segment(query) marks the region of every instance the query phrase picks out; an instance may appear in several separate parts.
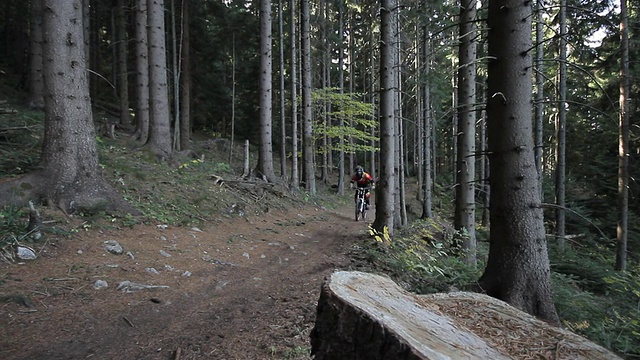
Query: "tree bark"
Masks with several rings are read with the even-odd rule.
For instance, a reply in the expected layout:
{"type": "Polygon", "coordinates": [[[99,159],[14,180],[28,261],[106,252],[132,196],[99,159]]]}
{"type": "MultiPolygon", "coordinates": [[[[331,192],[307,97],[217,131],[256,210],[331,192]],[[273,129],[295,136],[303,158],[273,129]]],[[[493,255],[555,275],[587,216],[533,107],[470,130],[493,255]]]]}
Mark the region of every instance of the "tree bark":
{"type": "Polygon", "coordinates": [[[323,284],[318,303],[315,326],[311,334],[312,355],[316,360],[457,359],[522,359],[537,358],[592,359],[621,359],[613,353],[569,331],[552,326],[510,306],[503,302],[482,294],[460,292],[418,295],[407,292],[386,277],[360,272],[336,271],[323,284]],[[509,329],[509,337],[519,341],[510,341],[505,338],[504,329],[509,329]]]}
{"type": "MultiPolygon", "coordinates": [[[[318,12],[321,17],[320,24],[320,37],[324,40],[321,45],[322,49],[322,88],[327,89],[331,87],[331,81],[332,61],[328,60],[333,57],[330,52],[334,49],[327,38],[327,32],[328,22],[327,20],[330,16],[330,5],[323,1],[318,4],[320,8],[318,12]]],[[[321,157],[320,174],[320,178],[321,182],[326,183],[328,179],[329,155],[332,151],[329,145],[329,136],[325,129],[322,134],[321,147],[322,151],[320,153],[321,157]]],[[[332,124],[332,120],[329,115],[332,110],[330,100],[325,96],[322,100],[322,127],[327,130],[332,124]]]]}
{"type": "Polygon", "coordinates": [[[297,47],[296,45],[298,40],[297,31],[297,13],[296,0],[290,0],[291,22],[290,26],[291,32],[291,50],[290,54],[291,58],[291,124],[291,140],[292,152],[291,175],[291,185],[293,189],[299,189],[298,156],[298,119],[297,78],[298,70],[297,47]]]}
{"type": "Polygon", "coordinates": [[[166,48],[165,43],[166,39],[165,35],[164,0],[148,0],[147,5],[148,10],[149,48],[149,76],[150,98],[150,135],[147,144],[151,151],[156,157],[158,161],[168,161],[172,153],[172,145],[169,104],[168,92],[167,71],[166,48]]]}
{"type": "Polygon", "coordinates": [[[82,18],[82,8],[80,0],[72,1],[45,0],[43,16],[43,45],[45,100],[46,111],[45,118],[45,128],[41,160],[41,170],[10,182],[2,183],[0,187],[0,203],[9,204],[25,205],[34,198],[58,207],[67,214],[77,212],[93,213],[99,210],[125,211],[134,214],[140,213],[123,200],[121,196],[104,180],[98,161],[98,157],[88,84],[85,57],[82,22],[77,20],[82,18]]]}
{"type": "Polygon", "coordinates": [[[117,83],[120,115],[119,117],[121,125],[127,127],[131,124],[131,120],[129,110],[129,101],[128,60],[128,36],[126,19],[125,4],[125,0],[117,0],[115,9],[116,19],[116,24],[117,72],[117,83]]]}
{"type": "Polygon", "coordinates": [[[490,189],[488,169],[487,145],[486,122],[486,112],[484,109],[481,113],[481,118],[479,126],[480,128],[480,135],[479,133],[480,141],[480,170],[479,174],[480,184],[481,202],[482,206],[481,223],[485,227],[489,225],[489,199],[490,189]]]}
{"type": "Polygon", "coordinates": [[[286,142],[286,133],[285,88],[285,76],[284,43],[283,22],[284,24],[283,13],[284,0],[278,0],[278,22],[279,58],[279,104],[280,126],[280,173],[282,181],[286,183],[287,173],[286,142]]]}
{"type": "MultiPolygon", "coordinates": [[[[185,150],[190,148],[191,126],[191,56],[190,33],[189,29],[190,25],[190,0],[183,0],[181,28],[182,28],[182,35],[181,62],[181,74],[180,79],[181,83],[180,120],[180,149],[185,150]]],[[[230,147],[233,148],[233,142],[230,147]]]]}
{"type": "Polygon", "coordinates": [[[629,188],[629,166],[630,116],[629,112],[630,106],[629,102],[630,86],[629,49],[628,17],[627,12],[627,0],[620,0],[620,46],[621,50],[620,69],[620,92],[619,139],[618,174],[618,215],[615,269],[619,271],[625,271],[627,262],[628,218],[629,188]]]}
{"type": "Polygon", "coordinates": [[[43,7],[42,0],[33,0],[31,6],[31,31],[30,42],[29,93],[29,107],[36,109],[43,109],[45,105],[44,100],[43,64],[43,55],[42,50],[43,32],[42,25],[43,7]]]}
{"type": "Polygon", "coordinates": [[[246,139],[244,144],[243,151],[244,149],[243,164],[243,173],[241,177],[246,178],[250,176],[250,144],[248,139],[246,139]]]}
{"type": "Polygon", "coordinates": [[[545,112],[544,93],[544,83],[545,79],[543,70],[544,64],[544,32],[543,13],[545,10],[542,5],[541,1],[535,1],[536,30],[536,56],[535,60],[536,82],[536,92],[535,109],[534,126],[535,162],[539,177],[542,201],[544,202],[544,191],[542,190],[543,176],[543,138],[544,130],[543,128],[545,112]]]}
{"type": "Polygon", "coordinates": [[[529,313],[558,324],[558,319],[552,297],[550,270],[537,171],[535,167],[532,128],[532,117],[531,34],[532,3],[525,3],[515,0],[490,0],[488,17],[489,33],[488,101],[487,105],[488,141],[490,160],[491,201],[490,248],[486,269],[478,284],[489,295],[505,301],[515,307],[529,313]]]}
{"type": "Polygon", "coordinates": [[[466,264],[476,265],[475,208],[475,164],[476,88],[476,28],[475,24],[476,18],[476,0],[461,0],[459,26],[460,39],[459,50],[458,91],[458,104],[457,161],[456,172],[457,176],[456,187],[454,227],[457,231],[464,230],[461,246],[463,253],[463,259],[466,264]]]}
{"type": "MultiPolygon", "coordinates": [[[[84,38],[84,45],[85,59],[88,68],[91,68],[91,42],[91,11],[92,1],[96,0],[83,0],[82,3],[83,34],[84,38]]],[[[92,75],[89,75],[88,78],[90,84],[92,80],[92,75]]],[[[91,83],[89,86],[91,90],[91,83]]]]}
{"type": "Polygon", "coordinates": [[[136,0],[135,17],[135,48],[136,86],[136,131],[133,137],[141,144],[145,144],[148,140],[149,136],[150,116],[150,110],[149,65],[148,27],[147,4],[147,0],[136,0]]]}
{"type": "MultiPolygon", "coordinates": [[[[374,47],[372,44],[369,51],[370,71],[370,86],[368,90],[371,94],[370,98],[370,102],[375,105],[377,99],[378,87],[377,89],[378,82],[377,77],[380,73],[380,68],[376,69],[376,59],[374,47]]],[[[375,138],[376,134],[376,130],[375,127],[371,127],[370,132],[371,138],[370,145],[372,149],[369,153],[369,171],[374,179],[378,179],[378,175],[379,171],[376,164],[376,154],[375,147],[380,144],[376,142],[375,138]]],[[[375,32],[371,31],[370,34],[370,41],[373,45],[378,37],[375,32]]],[[[373,119],[379,117],[379,113],[375,111],[376,107],[374,106],[374,110],[371,115],[373,119]]]]}
{"type": "Polygon", "coordinates": [[[555,232],[557,244],[560,251],[564,251],[565,241],[565,235],[566,203],[565,199],[566,189],[566,113],[567,71],[566,67],[567,57],[567,41],[566,8],[567,4],[566,0],[560,0],[559,9],[559,23],[560,27],[559,42],[558,99],[558,108],[556,128],[556,152],[555,185],[556,204],[555,211],[555,232]]]}
{"type": "Polygon", "coordinates": [[[395,228],[400,228],[407,225],[406,199],[404,190],[405,176],[405,163],[406,157],[404,143],[405,145],[405,124],[403,112],[403,101],[402,70],[404,66],[401,54],[403,53],[402,29],[400,25],[400,16],[399,11],[395,12],[394,23],[395,27],[394,38],[395,67],[398,69],[395,73],[395,100],[394,111],[396,119],[396,142],[394,171],[396,176],[396,202],[396,213],[395,228]]]}
{"type": "Polygon", "coordinates": [[[260,134],[259,155],[256,170],[256,176],[261,177],[269,182],[275,181],[272,147],[272,43],[271,4],[271,0],[261,0],[260,5],[261,43],[260,47],[261,51],[260,107],[260,134]]]}
{"type": "Polygon", "coordinates": [[[395,193],[396,175],[394,171],[395,163],[395,145],[396,141],[394,108],[395,100],[395,74],[396,68],[394,51],[395,13],[397,9],[396,0],[383,0],[381,10],[380,74],[380,165],[379,178],[376,185],[376,217],[372,227],[381,233],[386,229],[391,237],[394,231],[395,193]]]}
{"type": "MultiPolygon", "coordinates": [[[[344,28],[344,1],[340,0],[338,4],[338,37],[339,35],[338,44],[338,54],[339,90],[340,94],[344,94],[344,56],[343,45],[344,41],[343,37],[344,33],[343,26],[344,28]]],[[[343,135],[341,135],[338,140],[339,153],[338,155],[339,159],[338,170],[338,195],[344,195],[344,186],[346,181],[345,176],[345,140],[343,135]]],[[[342,128],[344,125],[344,118],[339,115],[338,123],[338,127],[342,128]]],[[[350,170],[351,172],[354,168],[352,153],[350,153],[351,157],[350,166],[351,164],[350,170]]]]}
{"type": "Polygon", "coordinates": [[[170,10],[171,24],[170,35],[171,33],[171,64],[172,68],[171,71],[172,89],[173,96],[171,96],[173,103],[173,132],[172,151],[178,151],[183,150],[181,146],[181,139],[180,132],[182,127],[180,123],[181,122],[180,109],[180,86],[181,68],[179,62],[179,54],[181,51],[181,39],[177,35],[177,22],[178,14],[175,5],[175,0],[171,0],[170,10]]]}
{"type": "Polygon", "coordinates": [[[333,273],[323,286],[317,309],[316,324],[311,334],[312,354],[315,360],[375,360],[398,359],[408,360],[473,358],[498,360],[509,358],[489,347],[486,342],[474,334],[457,327],[449,318],[431,310],[411,294],[403,290],[389,279],[382,276],[358,272],[341,271],[333,273]]]}
{"type": "Polygon", "coordinates": [[[422,29],[422,35],[423,55],[424,61],[423,65],[425,81],[423,88],[422,108],[423,110],[423,136],[421,140],[423,143],[423,188],[422,219],[429,219],[433,218],[432,207],[432,200],[433,178],[432,174],[433,162],[433,155],[431,150],[433,121],[431,113],[431,89],[429,80],[430,62],[428,59],[431,48],[426,26],[422,29]]]}
{"type": "Polygon", "coordinates": [[[309,0],[301,0],[302,8],[302,68],[302,95],[303,117],[303,146],[304,168],[305,188],[311,196],[316,196],[315,171],[315,149],[313,135],[312,102],[311,52],[310,33],[310,9],[309,0]]]}

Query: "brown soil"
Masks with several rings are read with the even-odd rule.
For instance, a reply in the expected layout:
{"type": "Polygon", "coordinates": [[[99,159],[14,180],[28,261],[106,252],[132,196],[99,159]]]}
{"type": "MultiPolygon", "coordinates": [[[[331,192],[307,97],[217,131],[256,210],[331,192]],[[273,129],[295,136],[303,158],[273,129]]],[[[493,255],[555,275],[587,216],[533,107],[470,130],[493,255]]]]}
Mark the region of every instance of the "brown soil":
{"type": "Polygon", "coordinates": [[[349,249],[360,241],[366,241],[367,223],[354,221],[351,206],[333,211],[310,205],[302,208],[270,212],[262,215],[234,216],[209,222],[200,228],[166,227],[158,224],[121,228],[93,225],[89,227],[78,226],[79,232],[71,237],[59,238],[50,235],[46,242],[33,246],[39,254],[38,259],[19,263],[0,262],[0,322],[0,358],[7,359],[309,359],[309,334],[314,324],[316,307],[322,282],[334,269],[350,268],[349,249]],[[117,288],[125,280],[145,285],[164,286],[128,292],[117,288]],[[125,254],[117,255],[107,252],[103,243],[108,240],[117,240],[122,246],[125,254]],[[94,289],[97,280],[107,281],[108,288],[94,289]]]}

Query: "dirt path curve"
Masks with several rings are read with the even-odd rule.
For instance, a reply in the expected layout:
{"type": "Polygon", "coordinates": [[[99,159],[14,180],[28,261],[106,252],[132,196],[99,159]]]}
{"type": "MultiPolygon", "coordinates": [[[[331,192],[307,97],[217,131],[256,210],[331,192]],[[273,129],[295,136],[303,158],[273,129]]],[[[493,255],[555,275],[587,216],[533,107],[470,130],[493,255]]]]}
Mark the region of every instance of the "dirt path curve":
{"type": "Polygon", "coordinates": [[[355,242],[363,240],[367,231],[367,222],[355,222],[350,207],[335,211],[309,207],[275,212],[263,216],[231,217],[201,229],[150,225],[130,229],[90,228],[68,239],[53,241],[43,248],[39,259],[21,265],[1,263],[0,271],[0,339],[0,359],[308,359],[309,336],[315,317],[315,308],[323,279],[334,270],[348,268],[351,262],[347,254],[355,242]],[[116,288],[124,281],[163,287],[126,292],[116,288]],[[124,254],[116,255],[106,252],[104,244],[108,240],[116,240],[124,248],[124,254]],[[93,285],[99,280],[106,281],[109,287],[97,290],[93,285]]]}

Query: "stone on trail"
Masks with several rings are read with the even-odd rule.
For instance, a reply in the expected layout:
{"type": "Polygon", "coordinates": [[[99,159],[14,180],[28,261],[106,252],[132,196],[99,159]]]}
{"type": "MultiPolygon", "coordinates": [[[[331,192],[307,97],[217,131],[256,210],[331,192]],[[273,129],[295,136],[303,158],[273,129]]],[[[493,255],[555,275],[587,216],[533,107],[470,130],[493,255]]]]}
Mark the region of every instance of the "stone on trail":
{"type": "Polygon", "coordinates": [[[119,283],[116,289],[125,292],[131,292],[149,289],[162,288],[169,288],[169,286],[163,285],[154,285],[142,284],[133,282],[126,280],[128,281],[123,281],[119,283]]]}
{"type": "Polygon", "coordinates": [[[115,240],[106,240],[105,242],[104,240],[105,248],[109,253],[119,255],[123,253],[123,249],[121,245],[115,240]]]}
{"type": "Polygon", "coordinates": [[[33,260],[37,258],[37,256],[35,250],[31,248],[26,246],[20,245],[21,246],[17,246],[16,253],[16,255],[19,259],[24,260],[33,260]]]}
{"type": "Polygon", "coordinates": [[[95,290],[103,289],[108,287],[108,283],[106,281],[102,280],[96,280],[93,286],[95,290]]]}

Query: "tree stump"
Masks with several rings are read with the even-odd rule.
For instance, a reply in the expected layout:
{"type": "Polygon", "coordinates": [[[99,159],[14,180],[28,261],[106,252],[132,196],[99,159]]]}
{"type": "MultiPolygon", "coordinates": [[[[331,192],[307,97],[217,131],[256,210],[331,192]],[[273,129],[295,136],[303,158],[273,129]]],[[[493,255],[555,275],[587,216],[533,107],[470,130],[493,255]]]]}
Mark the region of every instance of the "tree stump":
{"type": "Polygon", "coordinates": [[[332,274],[323,285],[317,310],[317,319],[311,335],[312,353],[316,360],[438,359],[512,359],[535,358],[574,359],[619,359],[615,354],[571,332],[552,326],[516,309],[501,301],[481,294],[469,293],[455,293],[424,295],[414,295],[402,289],[388,278],[367,273],[339,271],[332,274]]]}

